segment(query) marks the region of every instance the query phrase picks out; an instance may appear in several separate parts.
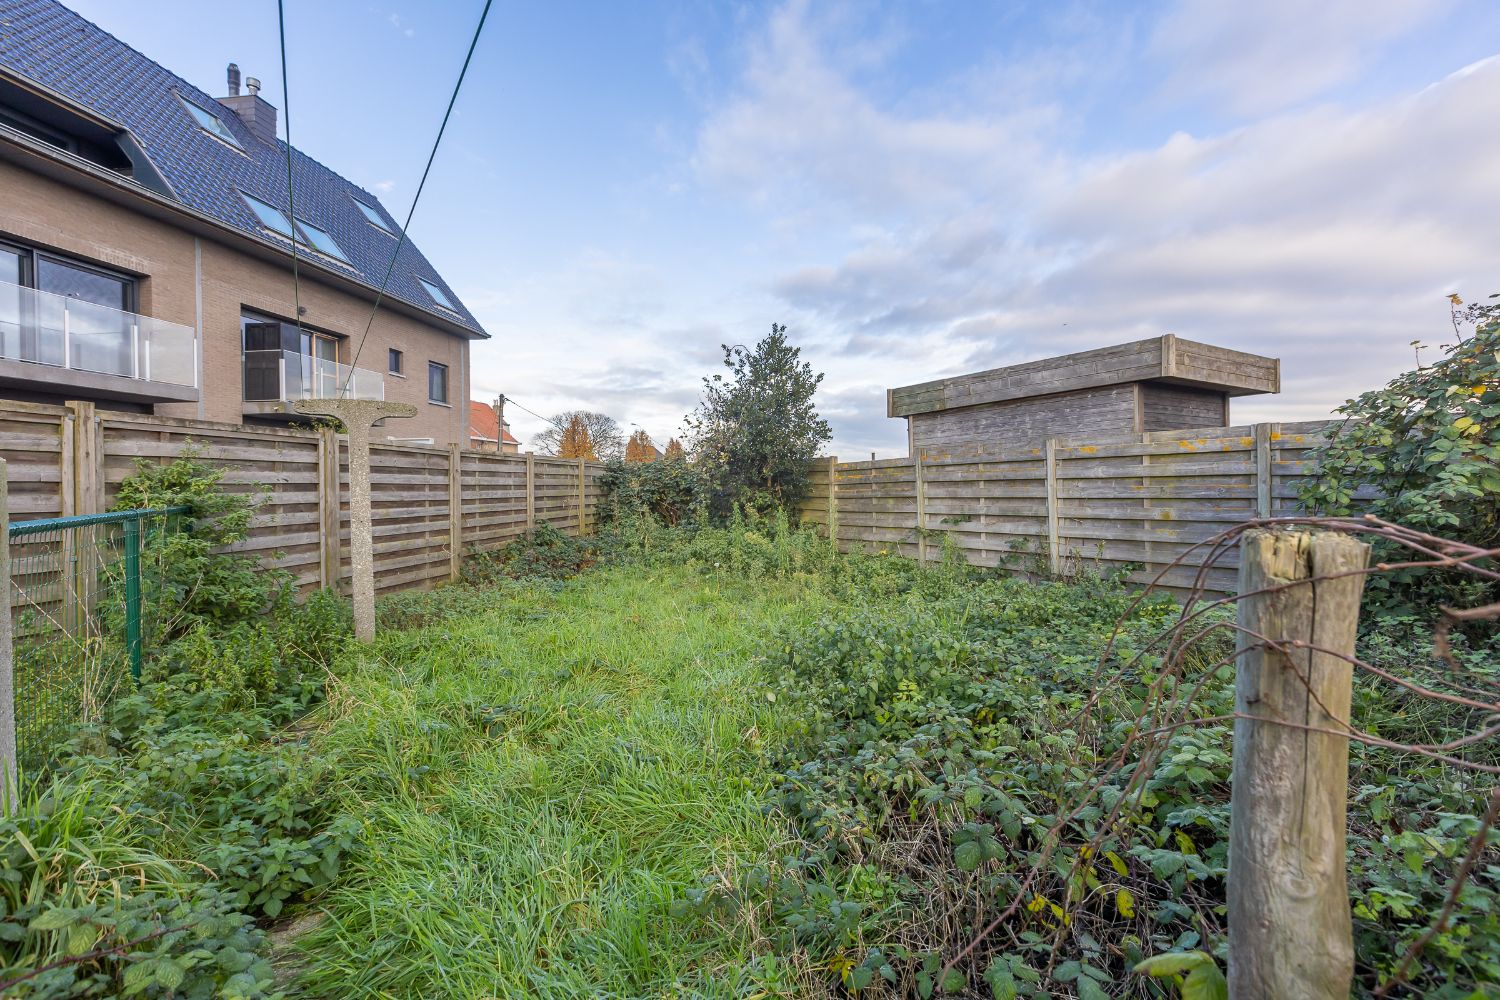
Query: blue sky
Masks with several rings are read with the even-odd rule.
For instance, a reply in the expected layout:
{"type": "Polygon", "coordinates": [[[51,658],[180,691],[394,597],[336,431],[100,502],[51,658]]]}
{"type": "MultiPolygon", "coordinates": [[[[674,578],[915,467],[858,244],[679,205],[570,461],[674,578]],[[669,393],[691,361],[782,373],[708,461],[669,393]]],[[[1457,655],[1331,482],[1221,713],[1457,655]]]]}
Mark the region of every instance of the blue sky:
{"type": "MultiPolygon", "coordinates": [[[[1235,404],[1235,419],[1312,419],[1409,364],[1412,339],[1444,343],[1448,291],[1476,299],[1500,290],[1500,58],[1500,5],[1487,0],[1321,0],[981,3],[513,3],[498,0],[410,233],[494,336],[473,352],[475,398],[503,392],[542,414],[574,406],[602,410],[666,442],[728,343],[749,343],[781,321],[826,378],[820,399],[842,457],[904,454],[904,428],[884,415],[886,387],[1168,332],[1283,358],[1283,394],[1235,404]]],[[[222,93],[227,62],[260,79],[299,147],[373,191],[403,218],[481,4],[288,1],[290,108],[281,87],[274,2],[74,0],[73,8],[209,92],[222,93]]],[[[509,415],[523,441],[542,423],[513,407],[509,415]]]]}

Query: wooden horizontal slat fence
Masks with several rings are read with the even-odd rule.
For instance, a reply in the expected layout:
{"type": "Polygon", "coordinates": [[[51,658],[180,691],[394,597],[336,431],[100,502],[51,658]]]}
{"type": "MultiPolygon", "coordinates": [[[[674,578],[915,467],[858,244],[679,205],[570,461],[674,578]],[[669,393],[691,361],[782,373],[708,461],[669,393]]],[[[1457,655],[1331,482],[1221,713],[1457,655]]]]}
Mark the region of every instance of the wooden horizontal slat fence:
{"type": "MultiPolygon", "coordinates": [[[[331,430],[244,426],[102,410],[87,402],[58,406],[0,400],[0,457],[8,461],[10,514],[13,521],[103,512],[111,505],[122,481],[135,471],[137,460],[167,463],[191,450],[203,461],[224,471],[223,485],[230,491],[253,494],[263,499],[247,538],[233,547],[291,573],[301,588],[331,587],[348,593],[350,576],[347,442],[331,430]]],[[[569,534],[588,533],[597,526],[601,463],[378,443],[371,446],[372,507],[376,585],[379,592],[428,587],[458,577],[464,548],[494,549],[524,534],[533,524],[546,523],[569,534]]]]}
{"type": "MultiPolygon", "coordinates": [[[[1308,475],[1306,452],[1326,441],[1327,421],[1152,432],[1085,441],[1054,439],[1041,447],[962,454],[925,453],[920,457],[849,463],[823,459],[813,468],[811,493],[802,510],[803,521],[832,532],[841,550],[861,546],[929,560],[937,558],[943,535],[973,564],[1064,575],[1090,565],[1107,572],[1130,564],[1130,580],[1146,583],[1194,545],[1247,518],[1295,513],[1300,480],[1308,475]]],[[[1207,572],[1206,589],[1218,593],[1235,592],[1238,553],[1236,547],[1207,572]]],[[[1192,586],[1200,558],[1170,570],[1161,583],[1177,591],[1192,586]]]]}

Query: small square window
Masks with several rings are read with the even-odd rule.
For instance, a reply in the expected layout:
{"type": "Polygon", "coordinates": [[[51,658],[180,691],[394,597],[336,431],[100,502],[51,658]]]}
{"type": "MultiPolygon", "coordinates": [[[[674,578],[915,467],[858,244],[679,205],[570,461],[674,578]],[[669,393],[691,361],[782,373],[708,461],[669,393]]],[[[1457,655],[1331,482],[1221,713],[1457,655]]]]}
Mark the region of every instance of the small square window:
{"type": "Polygon", "coordinates": [[[222,119],[215,114],[184,98],[179,95],[179,99],[187,111],[201,128],[218,138],[238,148],[242,148],[238,140],[222,119]]]}
{"type": "Polygon", "coordinates": [[[449,400],[448,387],[448,366],[433,362],[429,362],[429,402],[447,404],[449,400]]]}
{"type": "Polygon", "coordinates": [[[449,310],[457,312],[457,308],[452,300],[441,287],[432,282],[419,277],[419,282],[438,305],[449,310]]]}
{"type": "Polygon", "coordinates": [[[397,349],[388,349],[388,372],[393,375],[402,375],[404,372],[404,356],[402,351],[397,349]]]}

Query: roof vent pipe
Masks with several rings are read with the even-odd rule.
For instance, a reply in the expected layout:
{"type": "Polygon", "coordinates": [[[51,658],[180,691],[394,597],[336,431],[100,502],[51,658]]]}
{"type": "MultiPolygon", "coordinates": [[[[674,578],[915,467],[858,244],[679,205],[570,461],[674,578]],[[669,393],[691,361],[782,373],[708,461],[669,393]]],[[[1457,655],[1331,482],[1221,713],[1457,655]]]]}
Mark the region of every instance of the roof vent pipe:
{"type": "Polygon", "coordinates": [[[231,62],[228,66],[227,72],[228,80],[228,96],[234,97],[239,96],[240,92],[241,76],[239,68],[236,63],[231,62]]]}
{"type": "Polygon", "coordinates": [[[247,91],[250,96],[254,96],[258,95],[261,85],[259,79],[254,77],[247,77],[245,83],[247,91]]]}

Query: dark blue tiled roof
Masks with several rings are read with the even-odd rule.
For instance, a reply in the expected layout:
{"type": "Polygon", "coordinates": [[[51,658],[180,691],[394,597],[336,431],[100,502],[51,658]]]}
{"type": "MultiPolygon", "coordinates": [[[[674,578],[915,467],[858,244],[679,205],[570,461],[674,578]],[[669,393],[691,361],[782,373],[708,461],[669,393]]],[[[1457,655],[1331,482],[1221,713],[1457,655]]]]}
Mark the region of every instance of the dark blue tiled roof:
{"type": "MultiPolygon", "coordinates": [[[[242,191],[285,209],[288,203],[287,144],[260,140],[238,116],[210,96],[54,0],[0,0],[0,68],[31,80],[129,129],[184,205],[253,236],[265,234],[237,192],[242,191]],[[204,132],[181,105],[184,99],[216,114],[236,136],[243,153],[204,132]]],[[[293,148],[294,200],[297,216],[331,233],[353,266],[322,265],[379,287],[396,239],[372,226],[351,199],[357,198],[379,208],[392,232],[400,230],[397,222],[375,196],[293,148]]],[[[386,292],[482,335],[482,327],[409,239],[402,243],[386,292]],[[443,288],[459,308],[457,314],[437,308],[418,280],[425,278],[443,288]]]]}

